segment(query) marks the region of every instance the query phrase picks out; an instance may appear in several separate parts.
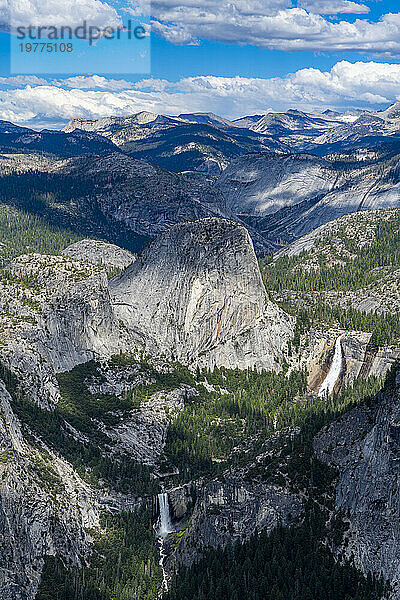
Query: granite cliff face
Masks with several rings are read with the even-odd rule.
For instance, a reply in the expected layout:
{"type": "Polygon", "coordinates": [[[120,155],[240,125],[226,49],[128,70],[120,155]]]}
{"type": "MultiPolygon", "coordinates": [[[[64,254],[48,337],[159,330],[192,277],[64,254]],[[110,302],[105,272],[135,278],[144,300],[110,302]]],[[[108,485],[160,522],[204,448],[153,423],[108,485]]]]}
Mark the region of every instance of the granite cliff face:
{"type": "Polygon", "coordinates": [[[111,306],[106,272],[103,267],[62,257],[33,254],[19,257],[10,264],[7,271],[11,280],[2,280],[2,304],[3,316],[0,333],[2,342],[0,353],[1,359],[24,383],[31,396],[41,405],[54,404],[58,399],[55,373],[71,369],[77,364],[96,358],[108,357],[122,349],[128,350],[129,344],[115,317],[111,306]]]}
{"type": "Polygon", "coordinates": [[[314,446],[317,454],[322,460],[337,468],[339,472],[339,478],[336,490],[335,511],[346,516],[349,526],[342,548],[347,556],[353,556],[356,565],[366,573],[371,572],[381,574],[393,584],[392,598],[400,599],[400,587],[399,466],[399,420],[400,416],[399,387],[400,380],[397,380],[397,389],[380,394],[376,403],[352,411],[325,430],[316,438],[314,446]]]}
{"type": "MultiPolygon", "coordinates": [[[[120,352],[134,352],[141,348],[150,354],[172,356],[187,364],[222,365],[234,368],[252,366],[279,369],[288,339],[292,334],[292,320],[267,299],[249,236],[244,228],[224,220],[212,219],[178,226],[155,241],[143,255],[110,283],[106,274],[107,265],[121,264],[121,255],[108,244],[81,242],[66,249],[65,254],[74,254],[77,258],[34,255],[20,256],[7,267],[17,285],[2,281],[4,318],[2,323],[0,355],[9,368],[24,379],[29,390],[35,395],[38,404],[58,402],[54,374],[93,359],[105,359],[120,352]]],[[[130,260],[132,255],[124,253],[122,261],[130,260]]]]}
{"type": "Polygon", "coordinates": [[[6,600],[32,600],[36,595],[46,554],[62,556],[67,564],[78,567],[89,550],[91,538],[89,529],[98,528],[100,515],[105,511],[114,512],[135,508],[138,499],[111,494],[106,490],[95,490],[79,476],[69,463],[53,452],[38,440],[27,442],[23,434],[20,422],[11,409],[12,398],[1,381],[0,386],[0,533],[2,541],[0,552],[0,596],[6,600]]]}
{"type": "MultiPolygon", "coordinates": [[[[2,297],[1,361],[19,382],[19,392],[14,396],[0,383],[0,470],[2,478],[0,489],[0,531],[6,543],[0,550],[0,587],[8,600],[34,600],[45,556],[59,556],[71,566],[79,567],[90,547],[91,539],[85,528],[98,528],[100,514],[135,507],[139,499],[134,495],[121,495],[101,481],[101,488],[96,490],[79,476],[71,464],[51,447],[54,440],[32,432],[32,424],[22,423],[13,410],[20,394],[43,415],[55,411],[62,399],[57,374],[93,359],[97,360],[98,374],[84,383],[94,397],[126,398],[130,390],[155,383],[153,371],[146,372],[134,358],[140,349],[153,354],[173,356],[189,364],[211,365],[222,364],[231,367],[255,366],[276,369],[281,367],[287,341],[292,334],[292,321],[266,296],[249,234],[242,226],[220,219],[212,219],[177,226],[154,242],[148,250],[110,283],[106,273],[106,267],[118,265],[121,257],[114,247],[85,241],[68,248],[63,256],[26,255],[17,257],[7,266],[6,275],[1,281],[2,297]],[[114,363],[109,358],[129,351],[132,362],[114,363]]],[[[141,407],[118,417],[116,425],[92,418],[90,430],[96,431],[95,439],[102,453],[128,457],[157,472],[159,461],[162,457],[168,425],[198,391],[182,383],[174,389],[151,394],[141,407]]],[[[282,490],[269,489],[265,500],[263,489],[243,487],[239,480],[225,487],[218,483],[204,490],[205,497],[216,496],[227,517],[234,496],[238,512],[232,522],[240,534],[259,525],[272,527],[292,501],[282,490]],[[279,510],[275,507],[276,497],[282,500],[279,510]],[[243,520],[240,515],[245,505],[247,517],[243,520]]],[[[216,543],[222,530],[221,519],[205,520],[200,513],[196,519],[203,531],[204,543],[209,539],[216,543]]],[[[76,444],[90,445],[90,434],[76,429],[67,419],[61,425],[62,435],[76,444]]],[[[156,368],[166,373],[169,367],[161,365],[156,368]]]]}
{"type": "Polygon", "coordinates": [[[218,179],[217,186],[227,200],[227,208],[244,220],[267,239],[284,245],[312,232],[318,227],[344,215],[370,210],[398,208],[400,204],[399,185],[399,156],[384,156],[374,151],[367,155],[350,153],[328,155],[322,158],[309,154],[256,153],[248,154],[232,161],[218,179]]]}
{"type": "Polygon", "coordinates": [[[119,326],[114,316],[110,303],[107,278],[105,274],[99,274],[89,278],[53,295],[43,309],[42,318],[42,325],[46,340],[47,351],[51,361],[57,371],[61,371],[70,369],[77,364],[90,360],[94,357],[104,357],[116,353],[121,346],[119,326]]]}
{"type": "Polygon", "coordinates": [[[243,227],[229,221],[218,219],[209,219],[176,226],[155,241],[130,268],[110,282],[110,289],[115,313],[131,333],[133,338],[150,353],[174,357],[185,363],[245,368],[251,366],[269,369],[280,369],[287,343],[292,334],[292,320],[267,298],[249,235],[243,227]]]}
{"type": "Polygon", "coordinates": [[[209,547],[224,547],[237,540],[247,540],[257,531],[270,531],[280,523],[286,525],[293,523],[303,512],[302,500],[279,485],[249,482],[240,477],[229,475],[223,482],[216,480],[203,484],[199,482],[192,487],[188,486],[170,490],[169,497],[172,513],[175,518],[184,517],[187,510],[191,513],[190,523],[180,540],[178,552],[170,558],[173,564],[177,559],[187,565],[191,565],[199,556],[201,552],[209,547]]]}

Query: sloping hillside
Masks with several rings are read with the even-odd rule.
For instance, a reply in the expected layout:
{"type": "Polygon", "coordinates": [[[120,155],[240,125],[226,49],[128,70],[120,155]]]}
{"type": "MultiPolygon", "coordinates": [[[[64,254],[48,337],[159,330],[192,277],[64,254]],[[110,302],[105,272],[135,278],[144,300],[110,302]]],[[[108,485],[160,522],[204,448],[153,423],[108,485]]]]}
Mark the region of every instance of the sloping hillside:
{"type": "Polygon", "coordinates": [[[229,208],[268,239],[285,244],[312,231],[321,225],[343,215],[365,210],[394,208],[400,206],[400,196],[399,155],[390,156],[371,150],[366,152],[351,152],[332,155],[322,158],[307,154],[282,155],[265,153],[249,154],[233,161],[216,183],[227,200],[229,208]]]}
{"type": "Polygon", "coordinates": [[[373,333],[372,342],[380,346],[400,342],[400,209],[382,211],[368,211],[345,216],[321,227],[314,232],[298,240],[264,264],[265,285],[275,299],[301,316],[302,320],[319,326],[323,323],[373,333]]]}

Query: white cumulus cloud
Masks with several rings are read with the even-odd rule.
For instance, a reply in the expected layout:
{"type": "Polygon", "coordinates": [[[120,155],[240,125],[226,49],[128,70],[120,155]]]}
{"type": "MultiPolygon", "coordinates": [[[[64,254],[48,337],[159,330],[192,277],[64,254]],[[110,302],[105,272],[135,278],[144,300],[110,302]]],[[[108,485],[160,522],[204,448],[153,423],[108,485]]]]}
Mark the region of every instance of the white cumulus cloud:
{"type": "Polygon", "coordinates": [[[98,89],[112,91],[124,90],[134,87],[131,82],[121,79],[117,80],[113,79],[109,79],[105,77],[96,75],[89,76],[74,76],[59,81],[55,80],[51,82],[53,85],[63,87],[85,90],[93,90],[98,89]]]}
{"type": "Polygon", "coordinates": [[[34,75],[16,75],[18,76],[0,77],[0,85],[10,87],[20,87],[24,85],[45,85],[48,83],[46,79],[38,77],[34,75]]]}
{"type": "Polygon", "coordinates": [[[364,4],[357,3],[349,0],[302,0],[298,5],[310,12],[318,14],[334,15],[335,14],[368,14],[370,11],[369,7],[364,4]]]}
{"type": "MultiPolygon", "coordinates": [[[[156,16],[153,26],[154,31],[174,43],[198,43],[201,38],[219,42],[256,45],[264,48],[281,50],[358,51],[400,53],[400,13],[391,13],[384,15],[376,22],[358,18],[353,22],[343,20],[331,21],[322,16],[320,12],[339,11],[339,5],[348,8],[347,12],[362,12],[358,3],[324,2],[318,12],[310,12],[301,7],[285,8],[272,7],[267,5],[268,9],[248,10],[237,2],[212,5],[211,0],[206,7],[192,6],[190,0],[182,0],[183,4],[177,5],[154,2],[153,7],[156,16]]],[[[318,6],[316,0],[311,0],[306,5],[314,10],[318,6]]]]}
{"type": "MultiPolygon", "coordinates": [[[[203,39],[225,43],[248,44],[271,49],[290,50],[353,51],[394,54],[400,53],[400,14],[385,14],[377,21],[370,21],[368,17],[369,9],[365,1],[341,0],[231,0],[223,3],[219,0],[154,0],[151,5],[153,20],[153,31],[174,44],[198,44],[203,39]],[[334,21],[328,16],[346,13],[361,16],[352,22],[338,18],[334,21]]],[[[0,25],[7,20],[7,13],[11,10],[13,25],[57,26],[66,25],[77,26],[85,20],[101,27],[122,25],[125,16],[137,16],[142,13],[147,14],[149,10],[149,0],[0,0],[0,25]]]]}
{"type": "Polygon", "coordinates": [[[0,0],[0,22],[7,23],[14,29],[19,26],[52,26],[57,27],[66,26],[75,27],[81,25],[84,20],[99,27],[114,26],[122,25],[122,20],[115,7],[106,2],[98,0],[0,0]]]}
{"type": "Polygon", "coordinates": [[[340,61],[329,72],[311,68],[302,69],[284,77],[265,78],[225,77],[204,76],[184,78],[176,82],[159,79],[147,79],[134,83],[118,80],[108,80],[102,77],[70,78],[45,84],[32,82],[28,85],[21,84],[19,88],[0,91],[0,118],[23,124],[33,124],[44,120],[59,124],[75,117],[94,118],[115,115],[128,115],[145,110],[161,114],[178,114],[182,112],[214,112],[223,116],[234,118],[253,113],[264,113],[270,110],[279,111],[295,108],[307,111],[332,109],[366,108],[377,109],[396,101],[400,96],[400,65],[374,62],[356,62],[340,61]]]}

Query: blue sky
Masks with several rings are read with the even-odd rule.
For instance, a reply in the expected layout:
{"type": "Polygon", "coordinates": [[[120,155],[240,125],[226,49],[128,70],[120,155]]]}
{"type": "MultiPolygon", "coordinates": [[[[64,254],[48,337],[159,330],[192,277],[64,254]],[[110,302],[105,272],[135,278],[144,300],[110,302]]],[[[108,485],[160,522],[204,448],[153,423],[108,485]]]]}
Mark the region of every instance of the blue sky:
{"type": "MultiPolygon", "coordinates": [[[[229,5],[213,0],[161,0],[152,4],[151,65],[143,57],[144,73],[132,66],[132,57],[138,55],[138,43],[102,41],[95,48],[92,63],[85,63],[79,50],[62,62],[53,56],[45,63],[36,57],[36,63],[26,55],[10,70],[10,39],[17,43],[15,36],[0,32],[0,117],[24,123],[46,122],[58,124],[66,121],[73,113],[77,116],[102,116],[140,109],[173,114],[180,111],[211,110],[227,116],[286,109],[293,106],[306,110],[315,110],[331,107],[340,110],[355,107],[378,109],[400,98],[400,8],[394,0],[371,1],[327,0],[232,0],[229,5]],[[23,72],[27,77],[15,77],[23,72]]],[[[128,18],[142,23],[134,0],[112,0],[108,2],[89,0],[79,2],[79,15],[72,5],[77,0],[69,0],[69,13],[64,0],[29,0],[31,14],[21,14],[22,0],[12,0],[14,7],[12,23],[46,23],[45,15],[52,14],[67,24],[71,19],[80,24],[87,14],[92,16],[95,5],[95,23],[103,27],[111,22],[127,23],[128,18]]]]}
{"type": "MultiPolygon", "coordinates": [[[[326,70],[341,60],[378,60],[382,62],[400,62],[400,46],[398,56],[392,55],[387,57],[378,55],[374,52],[357,52],[313,51],[296,51],[272,50],[241,42],[240,38],[234,43],[215,42],[200,37],[198,45],[188,44],[173,44],[154,32],[151,41],[152,63],[151,72],[152,76],[175,81],[183,77],[203,75],[212,75],[230,77],[237,75],[248,77],[271,77],[283,75],[303,68],[312,66],[326,70]]],[[[331,21],[344,21],[352,23],[357,20],[366,20],[376,23],[384,14],[400,12],[400,4],[394,0],[369,0],[359,3],[369,8],[369,13],[359,15],[342,13],[326,18],[331,21]]],[[[3,33],[0,37],[0,68],[3,75],[10,74],[10,35],[3,33]]],[[[104,52],[96,54],[99,58],[96,73],[108,75],[117,73],[115,68],[108,69],[103,59],[111,45],[103,44],[104,52]]],[[[132,45],[120,43],[117,50],[119,58],[125,58],[129,51],[133,54],[132,45]]],[[[135,81],[140,79],[140,74],[133,73],[129,70],[121,72],[121,66],[118,65],[119,76],[135,81]]],[[[72,73],[83,72],[78,55],[74,60],[69,61],[72,73]]],[[[55,60],[51,74],[60,74],[55,60]]],[[[27,68],[20,71],[26,74],[34,74],[38,72],[27,68]]],[[[120,11],[124,24],[129,16],[120,11]]],[[[300,2],[294,1],[292,6],[298,6],[300,2]]]]}
{"type": "MultiPolygon", "coordinates": [[[[282,51],[270,50],[252,45],[240,45],[211,42],[203,39],[199,46],[187,45],[175,45],[167,42],[159,36],[153,34],[152,43],[152,73],[154,77],[176,80],[182,77],[201,75],[212,75],[230,77],[241,75],[245,77],[275,77],[294,72],[305,67],[314,67],[325,70],[330,69],[333,65],[342,60],[354,61],[359,60],[365,61],[377,60],[381,62],[400,63],[400,50],[397,57],[378,57],[373,53],[303,51],[282,51]]],[[[400,13],[400,3],[395,0],[384,0],[363,3],[371,10],[365,17],[372,21],[378,21],[381,16],[388,13],[400,13]]],[[[353,23],[360,15],[340,14],[339,19],[353,23]]]]}

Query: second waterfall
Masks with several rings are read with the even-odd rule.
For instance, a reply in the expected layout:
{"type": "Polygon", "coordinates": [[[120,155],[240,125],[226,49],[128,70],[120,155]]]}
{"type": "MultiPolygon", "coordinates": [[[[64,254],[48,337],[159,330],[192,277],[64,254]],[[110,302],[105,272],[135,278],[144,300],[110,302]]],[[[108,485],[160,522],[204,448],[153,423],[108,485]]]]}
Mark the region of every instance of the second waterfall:
{"type": "Polygon", "coordinates": [[[168,588],[168,580],[165,568],[165,561],[167,557],[165,549],[165,544],[168,534],[173,531],[168,495],[166,492],[158,494],[159,510],[159,519],[157,529],[157,534],[160,551],[160,563],[163,573],[163,578],[162,591],[166,591],[168,588]]]}
{"type": "Polygon", "coordinates": [[[342,368],[342,353],[341,336],[339,336],[336,341],[333,359],[328,373],[319,390],[318,396],[323,397],[329,397],[332,393],[339,378],[342,368]]]}

